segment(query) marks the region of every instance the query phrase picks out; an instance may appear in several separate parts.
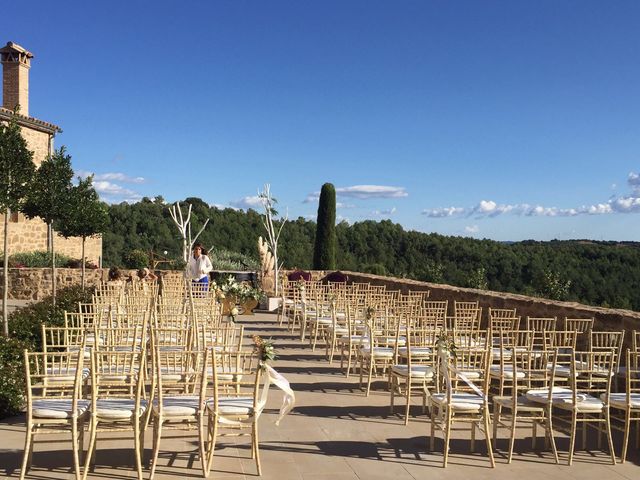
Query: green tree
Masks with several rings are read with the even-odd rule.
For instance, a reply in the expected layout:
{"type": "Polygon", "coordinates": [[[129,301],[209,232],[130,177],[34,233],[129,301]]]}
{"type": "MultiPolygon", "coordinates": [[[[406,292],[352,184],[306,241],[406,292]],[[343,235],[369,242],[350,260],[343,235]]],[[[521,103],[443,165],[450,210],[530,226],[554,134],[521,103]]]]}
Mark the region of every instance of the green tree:
{"type": "Polygon", "coordinates": [[[86,266],[85,249],[86,238],[101,234],[106,230],[109,220],[108,211],[106,205],[101,201],[92,183],[94,177],[90,176],[83,180],[79,179],[79,184],[71,189],[68,203],[68,207],[64,212],[64,217],[60,223],[59,228],[60,233],[66,238],[73,237],[80,237],[82,241],[81,263],[82,267],[81,284],[83,291],[85,286],[85,270],[86,266]]]}
{"type": "Polygon", "coordinates": [[[335,225],[336,215],[336,193],[333,184],[329,183],[325,183],[322,187],[320,195],[317,217],[317,222],[314,249],[313,268],[317,270],[332,270],[336,268],[336,229],[335,225]]]}
{"type": "Polygon", "coordinates": [[[51,269],[52,273],[52,295],[54,307],[56,298],[56,267],[54,241],[55,235],[54,229],[63,221],[71,204],[71,198],[73,171],[71,167],[71,158],[66,152],[65,148],[61,147],[43,162],[37,170],[30,188],[24,208],[25,214],[31,218],[39,217],[49,226],[50,234],[50,249],[52,253],[51,269]]]}
{"type": "Polygon", "coordinates": [[[0,208],[4,214],[4,230],[3,291],[2,310],[4,335],[8,337],[8,320],[7,311],[8,289],[8,270],[9,254],[8,247],[9,217],[13,211],[21,211],[28,191],[28,184],[33,175],[35,168],[33,161],[33,153],[28,150],[26,142],[20,133],[20,129],[14,119],[8,125],[0,125],[0,208]]]}

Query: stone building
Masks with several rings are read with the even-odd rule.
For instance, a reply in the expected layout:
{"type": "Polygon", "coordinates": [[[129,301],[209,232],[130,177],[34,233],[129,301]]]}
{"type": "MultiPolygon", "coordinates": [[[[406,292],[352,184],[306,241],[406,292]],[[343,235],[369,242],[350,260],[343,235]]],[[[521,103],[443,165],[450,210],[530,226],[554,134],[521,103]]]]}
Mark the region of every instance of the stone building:
{"type": "MultiPolygon", "coordinates": [[[[29,72],[33,55],[22,47],[9,41],[0,51],[0,58],[3,70],[2,91],[2,107],[0,107],[0,122],[6,122],[14,118],[20,126],[28,147],[34,153],[33,160],[38,167],[53,151],[55,135],[63,131],[57,126],[30,116],[29,109],[29,72]],[[19,105],[18,114],[15,110],[19,105]]],[[[21,214],[13,212],[9,220],[9,254],[39,250],[47,250],[50,240],[47,224],[38,219],[27,219],[21,214]]],[[[81,258],[81,240],[76,238],[67,239],[56,235],[55,242],[55,251],[77,259],[81,258]]],[[[102,238],[91,238],[87,239],[85,255],[89,261],[100,264],[102,253],[102,238]]],[[[4,216],[0,214],[0,239],[4,234],[4,216]]]]}

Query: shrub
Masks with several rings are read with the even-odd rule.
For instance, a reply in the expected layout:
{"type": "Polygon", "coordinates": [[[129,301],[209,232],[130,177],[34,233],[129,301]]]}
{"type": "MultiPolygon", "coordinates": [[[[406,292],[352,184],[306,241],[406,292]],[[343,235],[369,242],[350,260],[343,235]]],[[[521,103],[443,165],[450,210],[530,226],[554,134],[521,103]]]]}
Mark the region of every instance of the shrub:
{"type": "Polygon", "coordinates": [[[388,274],[387,270],[386,270],[385,266],[379,263],[375,263],[373,264],[368,264],[363,266],[363,270],[365,273],[369,273],[374,275],[385,276],[388,274]]]}
{"type": "Polygon", "coordinates": [[[250,271],[256,271],[260,269],[260,266],[257,260],[241,253],[231,251],[223,249],[217,249],[210,252],[210,259],[215,270],[250,271]]]}
{"type": "MultiPolygon", "coordinates": [[[[46,251],[36,251],[32,252],[23,252],[10,255],[9,260],[9,266],[12,268],[28,267],[26,268],[46,268],[51,266],[51,253],[46,251]]],[[[65,267],[72,261],[71,257],[62,254],[56,253],[56,266],[65,267]]]]}
{"type": "Polygon", "coordinates": [[[93,289],[85,288],[84,293],[80,286],[73,286],[58,290],[56,298],[56,307],[53,309],[52,297],[48,297],[39,302],[34,303],[23,308],[17,310],[9,316],[9,328],[11,337],[20,340],[28,342],[36,349],[40,349],[42,345],[41,338],[41,326],[44,324],[51,326],[64,326],[64,311],[75,312],[78,310],[78,302],[90,303],[93,289]]]}
{"type": "Polygon", "coordinates": [[[0,419],[20,412],[24,405],[25,384],[24,357],[23,353],[25,349],[32,349],[32,345],[28,342],[13,338],[0,337],[0,419]]]}
{"type": "Polygon", "coordinates": [[[149,266],[149,258],[148,254],[144,251],[139,249],[129,250],[125,255],[124,260],[125,267],[132,269],[140,269],[145,268],[149,266]]]}

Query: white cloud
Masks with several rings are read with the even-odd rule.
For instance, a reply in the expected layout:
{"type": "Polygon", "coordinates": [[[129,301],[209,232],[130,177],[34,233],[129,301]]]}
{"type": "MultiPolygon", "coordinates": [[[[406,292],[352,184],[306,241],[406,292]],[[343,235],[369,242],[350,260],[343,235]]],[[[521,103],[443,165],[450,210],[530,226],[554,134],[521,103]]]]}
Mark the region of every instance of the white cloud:
{"type": "Polygon", "coordinates": [[[117,182],[137,184],[141,184],[146,182],[146,179],[143,177],[132,177],[120,172],[111,172],[99,174],[82,170],[77,172],[77,175],[83,178],[93,175],[94,177],[94,181],[100,181],[117,182]]]}
{"type": "MultiPolygon", "coordinates": [[[[341,197],[363,199],[365,200],[375,198],[400,198],[407,197],[408,194],[405,187],[388,186],[380,185],[353,185],[355,186],[341,187],[336,188],[336,196],[341,197]]],[[[306,197],[303,203],[311,203],[319,201],[320,192],[313,192],[306,197]]]]}
{"type": "Polygon", "coordinates": [[[261,198],[257,196],[246,196],[238,200],[229,202],[231,205],[237,208],[245,209],[246,210],[251,209],[258,210],[262,209],[263,202],[261,198]]]}
{"type": "Polygon", "coordinates": [[[134,202],[139,201],[142,197],[139,193],[108,181],[100,180],[102,181],[94,181],[93,186],[103,200],[109,203],[113,203],[125,201],[126,202],[134,202]]]}
{"type": "Polygon", "coordinates": [[[466,209],[459,207],[441,207],[443,208],[429,209],[422,210],[422,214],[432,218],[441,218],[455,216],[463,214],[466,212],[466,209]]]}
{"type": "Polygon", "coordinates": [[[336,208],[347,209],[356,208],[356,206],[352,204],[348,204],[341,202],[336,202],[336,208]]]}
{"type": "Polygon", "coordinates": [[[397,211],[396,207],[394,207],[389,209],[375,210],[371,214],[378,216],[388,216],[392,215],[397,211]]]}
{"type": "Polygon", "coordinates": [[[466,233],[475,234],[479,232],[480,230],[479,226],[477,225],[469,225],[471,226],[466,226],[464,230],[465,230],[466,233]]]}

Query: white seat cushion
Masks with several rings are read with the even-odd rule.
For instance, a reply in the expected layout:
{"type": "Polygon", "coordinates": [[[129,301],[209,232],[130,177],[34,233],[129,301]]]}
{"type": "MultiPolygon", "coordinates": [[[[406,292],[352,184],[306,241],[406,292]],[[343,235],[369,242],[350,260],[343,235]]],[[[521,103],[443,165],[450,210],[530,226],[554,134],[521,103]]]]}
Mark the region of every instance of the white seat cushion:
{"type": "MultiPolygon", "coordinates": [[[[411,347],[411,353],[412,357],[427,356],[431,354],[433,350],[428,347],[411,347]]],[[[403,357],[407,357],[407,347],[400,347],[398,350],[399,355],[403,357]]]]}
{"type": "MultiPolygon", "coordinates": [[[[62,399],[48,398],[46,399],[38,399],[33,401],[32,410],[32,414],[34,418],[63,419],[72,418],[72,399],[62,399]]],[[[90,401],[86,400],[78,400],[76,413],[79,417],[88,410],[90,401]]]]}
{"type": "MultiPolygon", "coordinates": [[[[483,407],[483,399],[478,395],[470,393],[454,393],[452,396],[452,403],[448,406],[454,410],[470,412],[477,412],[483,407]]],[[[438,405],[447,405],[447,395],[442,393],[431,394],[431,401],[438,405]]]]}
{"type": "MultiPolygon", "coordinates": [[[[248,415],[252,414],[254,410],[253,405],[254,402],[252,397],[230,397],[226,398],[218,398],[218,413],[221,415],[248,415]]],[[[207,405],[209,408],[213,408],[213,399],[207,400],[207,405]]]]}
{"type": "MultiPolygon", "coordinates": [[[[609,398],[610,406],[615,408],[622,409],[627,409],[627,397],[626,393],[611,393],[609,398]]],[[[636,409],[640,409],[640,393],[630,393],[630,404],[631,408],[636,409]]],[[[604,401],[606,397],[604,393],[599,397],[604,401]]]]}
{"type": "Polygon", "coordinates": [[[364,347],[362,350],[362,355],[366,357],[374,356],[375,357],[385,357],[392,358],[394,353],[392,348],[386,347],[373,347],[372,351],[370,351],[369,347],[364,347]]]}
{"type": "MultiPolygon", "coordinates": [[[[513,379],[513,365],[505,365],[502,372],[499,365],[490,365],[490,375],[493,377],[498,377],[503,376],[508,379],[513,379]]],[[[516,378],[525,378],[525,373],[521,371],[516,371],[516,378]]]]}
{"type": "Polygon", "coordinates": [[[359,335],[351,335],[350,337],[348,336],[343,336],[337,339],[338,344],[339,343],[349,343],[349,341],[356,343],[360,341],[362,337],[359,335]]]}
{"type": "MultiPolygon", "coordinates": [[[[179,396],[171,397],[165,396],[163,399],[163,414],[166,416],[193,416],[198,412],[200,405],[198,396],[179,396]]],[[[158,410],[157,399],[154,403],[154,410],[158,410]]]]}
{"type": "MultiPolygon", "coordinates": [[[[434,373],[433,367],[425,365],[412,365],[411,370],[411,376],[414,377],[425,378],[429,378],[433,377],[434,373]]],[[[406,377],[409,373],[408,365],[394,365],[392,368],[392,373],[406,377]]]]}
{"type": "MultiPolygon", "coordinates": [[[[44,378],[44,383],[49,385],[57,383],[67,383],[75,381],[76,368],[71,367],[62,369],[58,368],[47,368],[46,372],[48,376],[44,378]]],[[[82,381],[88,379],[90,372],[90,368],[82,368],[82,381]]]]}
{"type": "MultiPolygon", "coordinates": [[[[547,403],[549,394],[549,388],[542,388],[540,389],[532,389],[527,391],[525,395],[527,399],[534,402],[543,403],[547,403]]],[[[572,390],[567,388],[554,386],[551,393],[555,396],[564,396],[571,395],[572,390]]]]}
{"type": "MultiPolygon", "coordinates": [[[[117,398],[109,398],[107,399],[99,399],[96,403],[96,411],[94,412],[99,418],[109,420],[128,420],[133,416],[135,408],[135,399],[117,398]]],[[[147,405],[147,400],[141,399],[138,415],[142,415],[146,411],[147,405]]]]}

